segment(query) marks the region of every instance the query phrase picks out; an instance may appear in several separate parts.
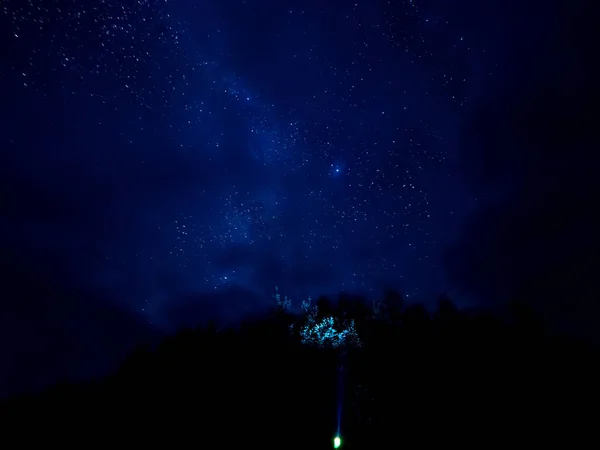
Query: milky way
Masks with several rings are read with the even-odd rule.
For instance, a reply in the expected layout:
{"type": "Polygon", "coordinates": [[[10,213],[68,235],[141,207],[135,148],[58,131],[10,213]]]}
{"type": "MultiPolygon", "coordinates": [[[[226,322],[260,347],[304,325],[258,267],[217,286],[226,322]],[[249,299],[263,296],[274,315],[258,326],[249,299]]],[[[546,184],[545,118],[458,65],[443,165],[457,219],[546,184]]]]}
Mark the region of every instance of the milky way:
{"type": "MultiPolygon", "coordinates": [[[[465,201],[451,174],[456,125],[469,103],[469,59],[484,52],[419,2],[348,2],[333,9],[318,2],[222,1],[213,3],[117,0],[4,1],[1,12],[11,28],[7,37],[13,58],[2,70],[23,94],[49,105],[60,104],[72,117],[83,104],[87,110],[86,125],[98,141],[70,141],[65,160],[75,159],[88,171],[84,181],[118,193],[110,203],[87,203],[115,229],[102,233],[96,259],[89,259],[89,251],[71,250],[71,270],[88,285],[109,290],[117,301],[153,323],[165,323],[164,312],[180,297],[239,288],[265,295],[277,284],[294,297],[346,290],[368,292],[389,285],[401,287],[411,295],[442,288],[437,248],[465,201]]],[[[100,239],[99,234],[83,230],[81,240],[100,239]]],[[[16,153],[21,139],[16,135],[10,141],[16,153]]]]}

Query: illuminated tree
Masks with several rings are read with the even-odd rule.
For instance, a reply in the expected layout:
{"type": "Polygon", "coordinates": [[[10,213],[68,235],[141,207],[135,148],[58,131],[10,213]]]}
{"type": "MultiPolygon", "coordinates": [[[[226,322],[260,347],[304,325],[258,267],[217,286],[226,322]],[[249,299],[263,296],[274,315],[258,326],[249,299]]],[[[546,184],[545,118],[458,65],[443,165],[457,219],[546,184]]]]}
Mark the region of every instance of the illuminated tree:
{"type": "Polygon", "coordinates": [[[279,286],[275,286],[274,290],[275,290],[274,294],[272,296],[274,299],[277,306],[280,306],[281,302],[281,295],[279,291],[279,286]]]}
{"type": "Polygon", "coordinates": [[[308,313],[312,306],[312,299],[310,295],[307,300],[303,300],[302,304],[301,305],[301,309],[304,313],[308,313]]]}
{"type": "Polygon", "coordinates": [[[319,346],[329,348],[337,348],[348,345],[362,346],[362,343],[357,333],[354,320],[341,320],[333,316],[328,316],[318,319],[319,311],[317,306],[312,306],[309,311],[304,324],[300,329],[300,336],[303,344],[319,346]]]}
{"type": "Polygon", "coordinates": [[[291,311],[292,309],[292,303],[290,298],[287,297],[289,296],[284,296],[284,299],[280,306],[281,308],[282,309],[286,311],[291,311]]]}
{"type": "Polygon", "coordinates": [[[276,308],[279,310],[290,312],[292,311],[292,303],[291,299],[286,295],[282,300],[281,294],[279,288],[279,286],[275,286],[275,291],[273,295],[271,296],[275,299],[276,308]]]}

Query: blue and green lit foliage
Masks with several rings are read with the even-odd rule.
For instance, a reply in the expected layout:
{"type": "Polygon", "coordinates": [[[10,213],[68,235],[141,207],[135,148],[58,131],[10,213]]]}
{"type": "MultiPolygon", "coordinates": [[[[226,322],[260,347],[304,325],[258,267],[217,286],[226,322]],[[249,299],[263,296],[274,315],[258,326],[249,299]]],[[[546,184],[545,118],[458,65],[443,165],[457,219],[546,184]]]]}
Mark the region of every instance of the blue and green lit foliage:
{"type": "Polygon", "coordinates": [[[282,297],[278,286],[275,286],[275,291],[273,295],[277,309],[290,314],[297,318],[289,326],[290,333],[298,335],[303,344],[323,347],[328,348],[339,348],[343,346],[363,346],[357,332],[354,319],[342,319],[331,315],[323,317],[319,317],[319,309],[317,305],[314,305],[310,296],[300,304],[300,315],[295,315],[291,299],[286,296],[282,297]]]}
{"type": "Polygon", "coordinates": [[[302,312],[307,313],[309,312],[312,307],[312,299],[310,295],[307,300],[303,300],[301,307],[302,312]]]}
{"type": "Polygon", "coordinates": [[[275,302],[278,307],[281,303],[281,295],[279,291],[279,286],[275,286],[273,295],[272,296],[275,301],[275,302]]]}
{"type": "Polygon", "coordinates": [[[292,309],[292,303],[291,298],[287,297],[289,296],[284,296],[284,299],[281,305],[282,309],[283,309],[286,311],[291,311],[292,309]]]}
{"type": "Polygon", "coordinates": [[[291,299],[287,295],[282,298],[280,291],[278,286],[275,286],[275,291],[273,295],[271,296],[274,298],[277,309],[282,310],[288,312],[292,312],[292,303],[291,299]]]}
{"type": "Polygon", "coordinates": [[[300,336],[303,344],[313,345],[330,348],[337,348],[348,345],[361,346],[362,344],[356,330],[354,320],[341,320],[335,317],[330,316],[318,319],[318,308],[315,306],[309,310],[304,324],[300,329],[300,336]]]}

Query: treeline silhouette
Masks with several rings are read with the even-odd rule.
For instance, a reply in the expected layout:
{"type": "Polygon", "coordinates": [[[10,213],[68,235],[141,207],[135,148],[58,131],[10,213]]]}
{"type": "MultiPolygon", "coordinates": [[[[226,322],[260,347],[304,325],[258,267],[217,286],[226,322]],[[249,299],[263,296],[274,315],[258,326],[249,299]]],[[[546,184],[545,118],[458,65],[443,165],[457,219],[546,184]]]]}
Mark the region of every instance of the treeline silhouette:
{"type": "Polygon", "coordinates": [[[15,398],[4,402],[2,428],[7,432],[18,432],[21,440],[38,439],[45,444],[94,445],[98,443],[117,445],[193,446],[197,448],[332,448],[332,439],[339,429],[343,448],[424,448],[433,445],[473,447],[565,445],[591,444],[599,439],[594,434],[597,421],[598,350],[589,344],[550,334],[524,304],[514,304],[512,318],[504,320],[482,312],[460,310],[444,295],[433,313],[420,304],[405,304],[401,295],[388,291],[382,300],[371,304],[362,298],[343,295],[335,303],[323,298],[296,311],[288,301],[279,300],[269,314],[224,328],[212,323],[171,336],[154,348],[139,348],[116,373],[104,380],[86,384],[57,386],[40,395],[15,398]],[[351,324],[356,333],[353,340],[342,332],[351,324]],[[333,324],[330,330],[319,327],[321,323],[333,324]]]}

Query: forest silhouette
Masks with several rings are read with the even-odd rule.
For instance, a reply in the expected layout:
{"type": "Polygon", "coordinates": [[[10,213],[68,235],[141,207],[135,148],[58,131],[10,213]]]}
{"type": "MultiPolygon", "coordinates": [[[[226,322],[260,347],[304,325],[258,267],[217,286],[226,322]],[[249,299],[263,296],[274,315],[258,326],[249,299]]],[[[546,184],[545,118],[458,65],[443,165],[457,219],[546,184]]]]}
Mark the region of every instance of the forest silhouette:
{"type": "Polygon", "coordinates": [[[316,302],[305,301],[296,308],[277,294],[270,313],[224,328],[213,322],[194,329],[185,329],[163,340],[158,346],[138,348],[113,375],[101,380],[82,384],[60,384],[40,394],[11,398],[2,404],[4,434],[18,432],[22,443],[30,439],[41,442],[88,446],[93,443],[176,446],[192,445],[198,448],[332,448],[332,439],[339,433],[343,448],[359,449],[427,447],[433,445],[458,445],[482,448],[500,445],[577,445],[578,440],[592,443],[597,405],[598,351],[593,345],[549,333],[526,304],[513,303],[511,317],[502,319],[484,312],[457,308],[448,297],[442,295],[434,312],[419,304],[406,304],[401,294],[387,291],[382,300],[372,303],[363,298],[343,294],[334,302],[322,297],[316,302]]]}

